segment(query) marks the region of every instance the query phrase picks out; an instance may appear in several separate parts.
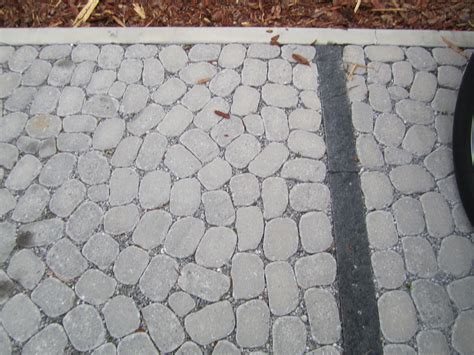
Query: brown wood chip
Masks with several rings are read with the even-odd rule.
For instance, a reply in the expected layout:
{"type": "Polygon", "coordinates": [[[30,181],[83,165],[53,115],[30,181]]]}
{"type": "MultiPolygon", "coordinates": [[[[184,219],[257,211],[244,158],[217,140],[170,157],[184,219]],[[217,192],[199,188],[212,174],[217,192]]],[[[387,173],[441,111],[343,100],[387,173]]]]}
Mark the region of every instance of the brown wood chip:
{"type": "Polygon", "coordinates": [[[300,64],[301,64],[305,65],[310,66],[310,62],[307,59],[300,55],[296,53],[293,53],[292,56],[292,58],[298,62],[300,64]]]}
{"type": "Polygon", "coordinates": [[[281,35],[276,35],[272,37],[271,38],[270,44],[273,45],[279,46],[281,45],[278,41],[278,40],[280,36],[281,35]]]}
{"type": "Polygon", "coordinates": [[[211,80],[210,78],[204,78],[199,80],[198,79],[197,84],[205,84],[211,80]]]}
{"type": "Polygon", "coordinates": [[[213,111],[215,112],[215,114],[225,119],[230,119],[230,115],[227,113],[217,110],[213,111]]]}

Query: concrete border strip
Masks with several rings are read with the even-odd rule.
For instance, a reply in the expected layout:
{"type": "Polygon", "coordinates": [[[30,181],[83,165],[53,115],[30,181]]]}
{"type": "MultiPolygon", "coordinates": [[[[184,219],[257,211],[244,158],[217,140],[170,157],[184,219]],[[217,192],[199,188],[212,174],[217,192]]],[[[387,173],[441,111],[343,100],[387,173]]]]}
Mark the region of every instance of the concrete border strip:
{"type": "Polygon", "coordinates": [[[317,44],[399,45],[404,46],[425,46],[429,47],[446,46],[440,36],[444,36],[461,47],[474,48],[474,31],[443,31],[421,30],[392,30],[305,28],[276,28],[254,27],[243,28],[235,27],[156,27],[152,28],[136,27],[125,28],[105,27],[97,27],[93,28],[0,28],[0,44],[19,45],[34,44],[32,45],[59,44],[94,43],[98,44],[115,43],[129,44],[134,43],[176,44],[213,43],[269,43],[272,36],[280,35],[279,42],[283,44],[317,44]]]}

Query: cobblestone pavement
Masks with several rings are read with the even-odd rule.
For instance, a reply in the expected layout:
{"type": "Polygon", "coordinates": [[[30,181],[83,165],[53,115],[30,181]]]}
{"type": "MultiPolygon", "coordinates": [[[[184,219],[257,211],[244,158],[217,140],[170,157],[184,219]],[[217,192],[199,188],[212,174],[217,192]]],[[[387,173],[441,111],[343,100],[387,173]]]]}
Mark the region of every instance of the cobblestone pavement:
{"type": "Polygon", "coordinates": [[[474,290],[472,228],[461,205],[453,172],[451,143],[454,108],[466,58],[446,48],[425,49],[418,47],[405,48],[386,46],[368,46],[364,48],[351,45],[343,49],[344,62],[359,64],[366,67],[358,67],[352,79],[346,82],[352,107],[352,118],[356,133],[356,146],[361,168],[360,177],[367,210],[366,222],[371,250],[371,259],[376,285],[380,323],[386,354],[447,354],[451,353],[472,354],[474,350],[474,290]]]}
{"type": "MultiPolygon", "coordinates": [[[[0,218],[0,319],[0,353],[34,354],[91,352],[98,354],[145,354],[175,352],[179,354],[290,353],[337,354],[342,351],[331,218],[331,202],[326,180],[326,159],[315,63],[308,66],[295,63],[291,55],[295,52],[311,61],[315,56],[315,47],[255,45],[228,45],[160,46],[136,44],[131,46],[103,45],[0,47],[0,218]]],[[[439,267],[460,276],[468,274],[467,257],[452,262],[453,252],[467,253],[465,234],[444,239],[439,267]]],[[[472,306],[465,294],[473,280],[465,277],[447,289],[463,310],[472,306]]],[[[413,290],[426,293],[433,289],[442,295],[442,305],[450,303],[443,290],[423,280],[420,286],[413,282],[413,290]]],[[[453,311],[440,320],[430,315],[436,299],[425,307],[428,321],[444,326],[455,318],[453,311]]],[[[445,175],[436,168],[447,152],[444,147],[429,159],[437,174],[445,175]]],[[[411,327],[402,338],[392,335],[383,321],[387,340],[407,340],[415,334],[411,327]]],[[[472,313],[456,313],[458,330],[472,320],[472,313]]],[[[411,300],[401,297],[410,322],[416,321],[411,300]]],[[[430,193],[421,200],[428,207],[443,197],[430,193]]],[[[428,126],[416,126],[423,131],[410,134],[435,136],[428,126]]],[[[446,120],[436,124],[441,138],[446,137],[446,120]]],[[[419,238],[406,241],[425,249],[427,240],[419,238]]],[[[464,346],[462,334],[454,336],[454,347],[464,346]]],[[[452,177],[443,183],[447,192],[452,191],[452,177]]],[[[447,81],[457,69],[446,66],[447,81]]],[[[428,228],[440,233],[435,217],[433,228],[428,218],[428,228]]],[[[386,300],[391,304],[398,302],[397,292],[386,300]]],[[[458,206],[457,223],[464,223],[458,206]]],[[[400,263],[400,257],[392,252],[392,259],[400,263]]],[[[403,282],[392,282],[393,287],[400,287],[403,282]]],[[[444,95],[434,100],[443,104],[444,95]]]]}

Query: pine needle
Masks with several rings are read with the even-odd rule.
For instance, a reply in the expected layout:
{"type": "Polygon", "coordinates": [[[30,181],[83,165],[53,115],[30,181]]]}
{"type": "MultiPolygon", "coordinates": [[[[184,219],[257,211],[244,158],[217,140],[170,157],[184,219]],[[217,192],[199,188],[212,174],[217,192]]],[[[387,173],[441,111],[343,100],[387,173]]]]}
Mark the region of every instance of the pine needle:
{"type": "Polygon", "coordinates": [[[361,0],[357,0],[354,10],[354,13],[358,13],[357,12],[361,4],[361,0]]]}
{"type": "Polygon", "coordinates": [[[133,3],[133,8],[134,10],[141,19],[146,19],[146,14],[144,9],[142,5],[135,3],[133,3]]]}

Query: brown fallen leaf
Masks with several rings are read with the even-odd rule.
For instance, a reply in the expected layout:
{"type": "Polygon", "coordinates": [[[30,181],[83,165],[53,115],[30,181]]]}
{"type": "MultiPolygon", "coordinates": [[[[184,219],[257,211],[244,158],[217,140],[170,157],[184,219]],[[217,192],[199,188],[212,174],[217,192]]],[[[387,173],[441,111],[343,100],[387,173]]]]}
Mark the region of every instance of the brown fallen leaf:
{"type": "Polygon", "coordinates": [[[279,36],[280,38],[280,35],[276,35],[272,37],[271,38],[270,45],[280,46],[282,45],[278,42],[279,36]]]}
{"type": "Polygon", "coordinates": [[[208,78],[203,78],[198,80],[197,83],[197,84],[201,85],[199,84],[204,84],[208,83],[211,79],[207,77],[208,78]]]}
{"type": "Polygon", "coordinates": [[[310,66],[310,62],[305,58],[299,54],[295,53],[293,53],[292,56],[293,59],[300,64],[310,66]]]}
{"type": "Polygon", "coordinates": [[[215,112],[215,114],[225,119],[230,119],[230,115],[227,113],[217,110],[213,111],[215,112]]]}
{"type": "Polygon", "coordinates": [[[443,36],[441,36],[441,38],[446,45],[451,49],[461,55],[462,55],[468,59],[470,59],[469,58],[468,54],[464,52],[465,51],[456,45],[451,41],[445,37],[443,36]]]}

